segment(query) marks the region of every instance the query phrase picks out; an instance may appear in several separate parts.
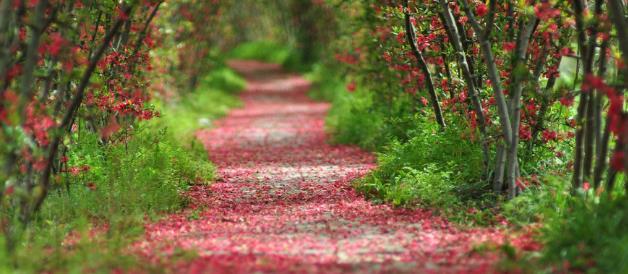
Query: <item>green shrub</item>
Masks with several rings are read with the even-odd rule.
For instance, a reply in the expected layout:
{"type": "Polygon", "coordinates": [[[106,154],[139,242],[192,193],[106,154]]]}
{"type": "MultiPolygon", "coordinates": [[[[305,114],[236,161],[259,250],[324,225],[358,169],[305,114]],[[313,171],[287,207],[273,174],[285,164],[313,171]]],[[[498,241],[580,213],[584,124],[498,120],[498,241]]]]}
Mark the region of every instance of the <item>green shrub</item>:
{"type": "Polygon", "coordinates": [[[479,144],[468,140],[461,140],[460,136],[462,132],[452,127],[440,133],[436,124],[431,121],[414,118],[415,129],[408,131],[408,141],[393,141],[378,154],[378,168],[366,177],[355,183],[356,188],[368,197],[379,201],[388,202],[398,206],[419,206],[433,209],[461,222],[485,223],[492,217],[481,209],[489,208],[493,206],[495,198],[487,194],[487,186],[481,178],[483,167],[479,144]],[[475,208],[480,210],[471,210],[475,208]]]}
{"type": "Polygon", "coordinates": [[[363,182],[359,187],[366,190],[368,189],[373,190],[386,201],[390,201],[394,206],[406,205],[410,203],[419,203],[423,206],[430,207],[444,208],[457,206],[459,200],[454,196],[455,185],[450,183],[451,171],[439,171],[436,165],[428,164],[424,169],[419,170],[409,167],[405,167],[401,170],[397,171],[393,179],[387,183],[383,182],[380,177],[374,176],[370,177],[363,182]]]}
{"type": "Polygon", "coordinates": [[[511,200],[505,202],[502,206],[502,212],[509,222],[521,226],[536,222],[540,222],[548,216],[554,215],[562,212],[566,209],[568,201],[572,198],[569,189],[569,184],[563,178],[551,177],[541,179],[541,184],[530,186],[518,196],[511,200]]]}
{"type": "Polygon", "coordinates": [[[417,124],[418,115],[412,115],[414,113],[410,96],[404,96],[387,106],[378,105],[374,103],[374,99],[372,94],[358,88],[356,92],[352,93],[344,92],[337,96],[327,118],[327,129],[332,135],[332,140],[337,143],[350,144],[356,144],[368,150],[378,150],[388,144],[393,140],[399,140],[403,141],[409,139],[411,130],[419,126],[417,124]]]}
{"type": "Polygon", "coordinates": [[[560,268],[569,268],[563,270],[592,273],[628,273],[628,200],[625,196],[614,200],[604,199],[598,202],[597,199],[584,199],[576,198],[570,201],[569,210],[556,214],[546,222],[542,230],[541,238],[544,244],[543,257],[544,261],[560,268]]]}
{"type": "Polygon", "coordinates": [[[313,86],[309,93],[310,97],[316,100],[334,102],[338,96],[339,98],[347,93],[346,86],[346,80],[340,77],[341,73],[336,69],[331,66],[327,66],[320,63],[313,65],[312,69],[306,76],[313,84],[313,86]]]}

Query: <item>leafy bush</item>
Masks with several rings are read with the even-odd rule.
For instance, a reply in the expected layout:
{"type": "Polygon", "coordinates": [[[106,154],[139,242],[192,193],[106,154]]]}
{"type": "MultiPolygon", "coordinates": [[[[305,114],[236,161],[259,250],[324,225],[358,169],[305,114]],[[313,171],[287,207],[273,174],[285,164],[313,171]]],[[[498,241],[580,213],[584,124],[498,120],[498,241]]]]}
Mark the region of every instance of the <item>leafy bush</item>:
{"type": "Polygon", "coordinates": [[[398,206],[414,206],[418,205],[427,208],[432,208],[452,218],[461,221],[485,222],[484,217],[475,215],[485,213],[470,209],[476,207],[480,209],[492,206],[494,199],[488,195],[484,194],[487,186],[481,181],[482,162],[479,144],[466,140],[460,140],[460,132],[453,127],[443,132],[439,132],[436,124],[430,121],[413,118],[416,128],[408,131],[409,141],[393,141],[378,154],[378,161],[379,167],[369,175],[355,183],[358,190],[364,193],[370,198],[381,201],[390,202],[398,206]]]}
{"type": "Polygon", "coordinates": [[[328,131],[332,134],[333,142],[346,144],[350,143],[357,144],[362,147],[371,150],[376,150],[383,147],[393,140],[406,140],[409,138],[411,129],[417,127],[417,116],[412,114],[412,105],[410,96],[402,97],[387,106],[378,105],[373,103],[374,98],[372,94],[358,88],[355,93],[349,93],[345,92],[337,96],[327,119],[327,123],[328,131]]]}
{"type": "Polygon", "coordinates": [[[545,222],[545,226],[542,230],[542,238],[544,245],[543,260],[547,262],[560,266],[563,270],[592,273],[628,273],[628,233],[626,233],[628,225],[628,199],[625,197],[617,199],[602,199],[598,202],[593,199],[585,200],[576,198],[571,201],[569,210],[556,215],[545,222]]]}
{"type": "Polygon", "coordinates": [[[405,167],[401,170],[397,171],[393,179],[387,183],[376,176],[369,177],[358,186],[366,191],[374,191],[380,195],[383,200],[390,201],[394,205],[398,206],[413,203],[419,203],[423,206],[430,207],[444,208],[457,206],[459,200],[454,196],[455,185],[450,183],[451,172],[445,171],[439,171],[436,165],[428,164],[424,169],[419,170],[409,167],[405,167]]]}
{"type": "Polygon", "coordinates": [[[563,212],[567,207],[568,202],[571,198],[569,191],[568,184],[565,183],[563,178],[550,177],[542,180],[541,184],[528,187],[522,194],[515,198],[506,202],[502,206],[502,211],[504,215],[510,222],[521,226],[541,221],[548,216],[563,212]]]}
{"type": "Polygon", "coordinates": [[[322,100],[331,102],[335,101],[337,97],[340,97],[347,94],[346,86],[347,84],[345,79],[338,75],[342,75],[338,68],[329,65],[325,65],[321,63],[318,63],[313,66],[311,71],[307,73],[306,77],[313,83],[313,86],[309,93],[310,97],[316,100],[322,100]]]}

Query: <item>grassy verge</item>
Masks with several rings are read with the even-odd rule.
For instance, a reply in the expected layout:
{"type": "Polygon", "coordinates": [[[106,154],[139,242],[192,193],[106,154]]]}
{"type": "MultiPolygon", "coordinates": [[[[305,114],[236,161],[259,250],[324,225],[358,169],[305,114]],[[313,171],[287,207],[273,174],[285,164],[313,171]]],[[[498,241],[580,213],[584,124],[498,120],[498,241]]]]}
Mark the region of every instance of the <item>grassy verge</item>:
{"type": "MultiPolygon", "coordinates": [[[[183,97],[179,102],[173,104],[155,103],[163,116],[147,122],[142,122],[129,133],[130,138],[118,137],[116,142],[103,144],[98,133],[83,130],[76,133],[68,155],[69,172],[63,173],[55,178],[55,188],[45,202],[37,219],[21,231],[21,240],[13,253],[8,253],[4,248],[0,249],[0,273],[40,273],[44,272],[67,273],[109,273],[116,269],[143,268],[136,257],[127,253],[126,247],[141,234],[145,220],[153,220],[165,213],[177,211],[186,206],[186,199],[182,194],[192,183],[211,182],[215,169],[207,159],[206,152],[195,144],[193,132],[200,127],[208,126],[212,120],[224,115],[229,108],[239,105],[234,93],[243,87],[244,81],[224,66],[214,70],[204,78],[198,89],[183,97]]],[[[0,234],[0,241],[2,245],[6,239],[0,234]]]]}

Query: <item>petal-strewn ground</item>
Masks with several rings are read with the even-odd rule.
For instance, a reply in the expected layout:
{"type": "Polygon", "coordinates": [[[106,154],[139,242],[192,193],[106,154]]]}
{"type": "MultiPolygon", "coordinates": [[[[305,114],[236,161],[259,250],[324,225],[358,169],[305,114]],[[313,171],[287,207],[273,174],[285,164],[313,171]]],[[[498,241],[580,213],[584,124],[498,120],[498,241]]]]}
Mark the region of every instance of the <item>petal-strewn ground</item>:
{"type": "Polygon", "coordinates": [[[311,100],[306,96],[310,84],[300,76],[282,72],[278,66],[249,61],[240,61],[230,64],[248,79],[248,87],[241,95],[245,107],[233,111],[225,118],[217,122],[215,129],[198,132],[198,138],[204,142],[211,159],[218,167],[219,179],[212,186],[195,186],[189,194],[193,202],[192,208],[146,227],[146,239],[135,246],[151,259],[162,258],[176,249],[195,250],[199,255],[197,259],[173,265],[176,273],[250,273],[254,272],[291,273],[327,273],[348,272],[371,273],[391,272],[398,273],[485,273],[491,270],[498,259],[496,254],[471,252],[475,245],[489,241],[503,242],[503,232],[495,229],[460,229],[425,210],[408,210],[394,209],[386,205],[373,205],[355,192],[349,184],[352,180],[365,174],[375,167],[374,155],[351,146],[335,146],[327,143],[324,128],[324,118],[329,105],[311,100]]]}

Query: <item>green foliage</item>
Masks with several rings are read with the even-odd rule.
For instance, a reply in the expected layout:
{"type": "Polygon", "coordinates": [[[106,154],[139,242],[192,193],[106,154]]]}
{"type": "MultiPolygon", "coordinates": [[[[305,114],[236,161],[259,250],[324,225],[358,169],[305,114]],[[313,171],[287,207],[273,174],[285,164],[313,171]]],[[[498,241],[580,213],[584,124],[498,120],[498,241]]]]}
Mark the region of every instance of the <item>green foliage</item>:
{"type": "Polygon", "coordinates": [[[236,47],[228,53],[228,58],[235,59],[256,60],[274,63],[278,64],[282,64],[291,58],[291,55],[296,54],[292,49],[270,41],[257,41],[253,42],[249,42],[241,44],[236,47]]]}
{"type": "Polygon", "coordinates": [[[474,209],[484,209],[490,207],[494,201],[492,197],[486,194],[486,186],[481,179],[482,162],[479,144],[468,140],[459,140],[462,132],[453,127],[443,132],[439,132],[437,124],[432,121],[413,118],[414,126],[407,133],[409,139],[405,141],[395,140],[388,144],[378,155],[378,168],[368,176],[355,183],[357,189],[373,199],[392,203],[397,206],[419,206],[433,209],[461,222],[485,223],[489,217],[483,212],[474,209]]]}
{"type": "Polygon", "coordinates": [[[455,185],[450,183],[451,172],[447,171],[440,171],[435,164],[427,164],[421,171],[410,167],[405,167],[401,170],[395,172],[393,180],[387,181],[382,181],[380,177],[372,175],[358,184],[358,188],[366,192],[377,193],[386,201],[390,201],[394,205],[398,206],[413,203],[419,203],[423,206],[428,207],[445,208],[457,206],[460,203],[454,193],[455,189],[455,185]]]}
{"type": "Polygon", "coordinates": [[[239,75],[231,69],[227,67],[223,64],[219,64],[213,69],[203,78],[201,80],[196,92],[220,91],[231,95],[240,91],[244,89],[246,85],[246,81],[239,75]]]}
{"type": "Polygon", "coordinates": [[[245,82],[241,77],[231,70],[221,65],[201,79],[198,87],[192,93],[188,94],[176,102],[172,102],[162,107],[162,116],[159,120],[159,123],[163,123],[175,137],[189,147],[196,147],[194,133],[199,128],[211,126],[211,120],[226,114],[230,108],[239,106],[239,101],[232,95],[245,88],[245,82]]]}
{"type": "Polygon", "coordinates": [[[56,186],[45,201],[35,221],[23,231],[21,244],[12,255],[1,256],[5,261],[0,264],[5,267],[13,267],[27,273],[37,273],[48,270],[79,272],[92,268],[99,269],[110,269],[114,265],[120,267],[132,264],[135,259],[131,256],[119,255],[134,236],[141,235],[143,219],[147,216],[155,216],[159,213],[176,211],[184,206],[186,201],[180,194],[197,178],[211,178],[214,169],[207,161],[202,164],[177,143],[176,139],[164,129],[157,128],[153,125],[143,125],[125,142],[103,145],[97,133],[82,132],[70,151],[68,163],[70,167],[90,166],[89,170],[80,171],[75,174],[63,173],[55,179],[56,186]]]}
{"type": "Polygon", "coordinates": [[[412,115],[412,100],[411,96],[404,96],[394,101],[388,106],[375,103],[375,99],[372,94],[363,90],[358,87],[356,93],[348,93],[344,91],[336,96],[334,103],[327,119],[327,125],[328,129],[332,134],[334,142],[341,143],[350,143],[357,144],[364,148],[371,150],[376,150],[386,145],[392,140],[407,140],[410,135],[410,130],[416,127],[417,117],[412,115]]]}
{"type": "Polygon", "coordinates": [[[568,188],[569,184],[565,183],[564,179],[552,177],[542,180],[541,185],[535,185],[528,188],[520,195],[506,202],[502,206],[502,212],[509,222],[521,226],[536,222],[540,222],[548,216],[563,212],[567,207],[568,201],[572,198],[568,188]]]}
{"type": "Polygon", "coordinates": [[[536,272],[575,272],[598,273],[626,273],[628,269],[628,235],[625,230],[628,223],[628,200],[623,190],[623,182],[609,197],[608,193],[602,192],[597,195],[593,189],[586,190],[582,189],[575,190],[575,196],[570,192],[569,183],[562,177],[548,177],[543,179],[541,184],[529,188],[519,196],[503,204],[503,215],[512,223],[522,226],[535,222],[542,223],[538,240],[543,244],[543,250],[538,254],[529,254],[524,260],[509,262],[517,267],[531,268],[536,272]]]}
{"type": "Polygon", "coordinates": [[[195,162],[177,142],[173,136],[168,134],[165,129],[155,129],[147,126],[142,128],[127,142],[104,146],[99,144],[97,134],[84,133],[78,145],[74,148],[69,161],[69,166],[89,166],[90,170],[77,175],[64,174],[59,182],[62,186],[50,195],[40,214],[41,218],[53,218],[57,221],[68,222],[80,216],[101,219],[120,214],[130,215],[177,210],[182,203],[179,193],[185,188],[186,184],[197,177],[211,176],[211,167],[195,166],[195,162]],[[93,189],[88,188],[91,184],[93,189]]]}
{"type": "Polygon", "coordinates": [[[543,260],[568,269],[563,270],[592,273],[628,273],[628,234],[626,229],[628,225],[628,199],[624,197],[617,199],[603,199],[598,202],[594,199],[573,199],[568,210],[547,220],[542,231],[542,238],[544,245],[543,260]]]}
{"type": "Polygon", "coordinates": [[[310,97],[316,100],[321,100],[333,102],[339,97],[347,93],[345,79],[338,76],[341,75],[340,69],[334,66],[329,66],[318,63],[312,66],[312,70],[305,76],[314,84],[309,94],[310,97]]]}
{"type": "Polygon", "coordinates": [[[281,65],[286,69],[292,71],[298,71],[305,72],[309,70],[310,66],[302,62],[302,54],[300,51],[296,50],[289,46],[284,45],[269,41],[256,41],[252,42],[241,43],[227,54],[228,58],[232,59],[255,60],[267,62],[281,65]]]}

